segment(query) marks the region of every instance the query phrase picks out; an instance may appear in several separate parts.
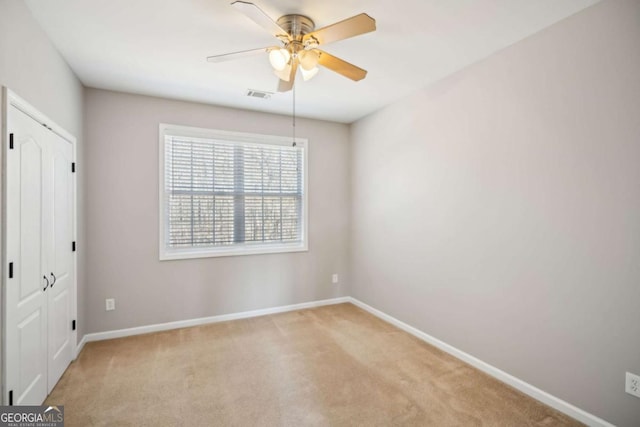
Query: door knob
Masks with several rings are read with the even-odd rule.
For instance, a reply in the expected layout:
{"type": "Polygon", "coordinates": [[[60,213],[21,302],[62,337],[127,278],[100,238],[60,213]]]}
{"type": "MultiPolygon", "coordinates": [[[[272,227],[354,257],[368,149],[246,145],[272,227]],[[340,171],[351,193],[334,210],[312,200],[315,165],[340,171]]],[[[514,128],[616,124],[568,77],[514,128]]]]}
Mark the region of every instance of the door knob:
{"type": "Polygon", "coordinates": [[[52,288],[56,282],[56,277],[52,271],[50,274],[52,278],[52,281],[50,285],[52,288]]]}
{"type": "Polygon", "coordinates": [[[46,282],[45,287],[44,285],[43,291],[46,291],[49,286],[49,281],[45,274],[43,277],[46,282]]]}

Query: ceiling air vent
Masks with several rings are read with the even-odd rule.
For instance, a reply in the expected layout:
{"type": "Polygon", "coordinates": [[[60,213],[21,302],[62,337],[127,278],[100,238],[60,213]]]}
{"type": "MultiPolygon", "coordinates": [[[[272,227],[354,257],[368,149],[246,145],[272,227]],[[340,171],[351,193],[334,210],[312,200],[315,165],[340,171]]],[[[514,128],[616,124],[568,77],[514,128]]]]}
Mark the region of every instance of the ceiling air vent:
{"type": "Polygon", "coordinates": [[[263,99],[269,99],[273,93],[269,92],[261,91],[252,89],[248,89],[247,92],[247,96],[252,97],[263,99]]]}

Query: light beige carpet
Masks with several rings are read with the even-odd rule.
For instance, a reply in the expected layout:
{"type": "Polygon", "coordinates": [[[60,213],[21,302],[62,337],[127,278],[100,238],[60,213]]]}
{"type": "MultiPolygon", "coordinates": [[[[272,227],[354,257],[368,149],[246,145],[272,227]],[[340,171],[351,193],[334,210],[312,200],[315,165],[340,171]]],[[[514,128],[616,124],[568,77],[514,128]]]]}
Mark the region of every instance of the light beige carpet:
{"type": "Polygon", "coordinates": [[[167,425],[203,426],[402,425],[441,426],[539,426],[580,425],[569,418],[350,304],[342,304],[312,309],[112,340],[89,343],[64,375],[47,400],[47,404],[64,404],[66,426],[114,425],[120,426],[167,425]]]}

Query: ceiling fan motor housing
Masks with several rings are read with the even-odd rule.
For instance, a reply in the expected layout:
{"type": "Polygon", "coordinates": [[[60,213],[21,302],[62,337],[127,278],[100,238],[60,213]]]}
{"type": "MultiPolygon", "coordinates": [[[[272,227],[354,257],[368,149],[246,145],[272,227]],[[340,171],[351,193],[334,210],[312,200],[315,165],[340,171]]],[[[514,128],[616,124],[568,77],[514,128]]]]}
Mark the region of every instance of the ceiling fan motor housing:
{"type": "Polygon", "coordinates": [[[281,17],[277,20],[277,24],[283,29],[288,32],[293,39],[300,41],[305,34],[312,32],[316,28],[313,20],[306,16],[294,14],[289,14],[281,17]]]}

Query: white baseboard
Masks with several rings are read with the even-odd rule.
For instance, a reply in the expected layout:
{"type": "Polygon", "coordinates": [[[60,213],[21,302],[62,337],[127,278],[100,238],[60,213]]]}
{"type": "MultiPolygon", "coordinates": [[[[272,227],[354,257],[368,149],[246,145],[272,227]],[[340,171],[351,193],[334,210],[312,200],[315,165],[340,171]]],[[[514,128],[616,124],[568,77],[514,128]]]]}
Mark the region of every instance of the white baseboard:
{"type": "Polygon", "coordinates": [[[537,400],[591,427],[614,427],[613,425],[602,419],[552,395],[489,364],[430,335],[360,301],[350,296],[348,300],[355,305],[383,320],[457,358],[507,384],[537,400]]]}
{"type": "Polygon", "coordinates": [[[323,306],[350,302],[377,317],[461,360],[545,404],[589,426],[596,427],[615,427],[608,422],[550,394],[491,365],[430,335],[360,301],[352,297],[341,297],[330,299],[242,312],[145,326],[95,333],[86,334],[77,346],[76,358],[87,342],[104,340],[195,326],[220,322],[261,316],[323,306]]]}
{"type": "Polygon", "coordinates": [[[195,326],[214,323],[233,320],[255,317],[298,310],[342,303],[351,302],[350,297],[341,297],[337,298],[308,302],[290,305],[255,310],[186,320],[144,326],[117,330],[86,334],[83,338],[78,346],[78,354],[86,342],[91,342],[156,332],[195,326]]]}
{"type": "Polygon", "coordinates": [[[76,359],[84,347],[87,341],[87,335],[84,335],[81,340],[80,343],[77,344],[75,353],[74,357],[74,361],[76,359]]]}

